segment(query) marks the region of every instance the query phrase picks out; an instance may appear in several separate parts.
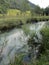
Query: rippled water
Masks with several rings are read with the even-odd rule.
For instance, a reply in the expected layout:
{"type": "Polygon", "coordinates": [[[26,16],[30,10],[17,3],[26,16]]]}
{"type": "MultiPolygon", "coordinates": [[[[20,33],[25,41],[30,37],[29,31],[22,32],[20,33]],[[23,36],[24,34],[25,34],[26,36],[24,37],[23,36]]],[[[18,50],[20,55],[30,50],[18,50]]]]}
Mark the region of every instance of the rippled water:
{"type": "MultiPolygon", "coordinates": [[[[22,53],[27,53],[28,52],[28,48],[27,41],[29,36],[26,36],[23,30],[24,29],[15,29],[11,31],[6,33],[0,34],[0,65],[7,65],[10,61],[10,59],[11,61],[13,57],[14,59],[15,54],[22,53]]],[[[32,31],[35,31],[39,39],[41,40],[42,36],[41,38],[40,31],[40,29],[44,26],[45,22],[40,23],[42,22],[39,23],[31,24],[28,26],[25,27],[27,28],[28,27],[32,33],[32,31]]],[[[34,38],[36,42],[36,40],[38,39],[34,38]]]]}

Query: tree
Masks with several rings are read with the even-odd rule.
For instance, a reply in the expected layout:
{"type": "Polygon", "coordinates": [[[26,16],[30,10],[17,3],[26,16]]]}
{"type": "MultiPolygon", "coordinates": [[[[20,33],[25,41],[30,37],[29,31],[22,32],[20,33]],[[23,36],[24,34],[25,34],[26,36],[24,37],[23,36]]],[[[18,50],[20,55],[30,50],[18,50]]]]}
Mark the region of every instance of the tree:
{"type": "Polygon", "coordinates": [[[7,12],[8,7],[9,7],[7,2],[4,0],[0,0],[0,13],[3,14],[7,12]]]}
{"type": "Polygon", "coordinates": [[[34,12],[37,14],[41,15],[42,13],[42,9],[37,5],[35,8],[34,12]]]}
{"type": "Polygon", "coordinates": [[[21,10],[25,12],[25,11],[30,10],[30,6],[28,2],[28,0],[24,0],[21,6],[21,10]]]}
{"type": "Polygon", "coordinates": [[[43,43],[43,47],[46,49],[49,49],[49,29],[48,25],[46,26],[44,26],[46,27],[42,29],[41,32],[43,38],[42,43],[43,43]]]}
{"type": "Polygon", "coordinates": [[[43,17],[45,15],[44,11],[45,11],[42,7],[41,9],[41,13],[43,17]]]}
{"type": "Polygon", "coordinates": [[[44,12],[48,17],[49,13],[49,7],[46,7],[44,12]]]}

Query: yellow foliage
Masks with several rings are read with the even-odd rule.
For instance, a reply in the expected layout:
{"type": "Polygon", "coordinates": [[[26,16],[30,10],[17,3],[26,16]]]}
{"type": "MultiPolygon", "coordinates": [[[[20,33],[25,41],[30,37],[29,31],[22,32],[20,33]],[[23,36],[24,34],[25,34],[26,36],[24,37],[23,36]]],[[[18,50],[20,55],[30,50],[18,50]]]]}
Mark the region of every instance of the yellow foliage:
{"type": "Polygon", "coordinates": [[[7,12],[8,17],[9,15],[12,16],[20,15],[21,13],[21,11],[16,9],[9,9],[7,12]]]}
{"type": "Polygon", "coordinates": [[[31,12],[30,11],[26,11],[26,13],[30,14],[31,12]]]}
{"type": "MultiPolygon", "coordinates": [[[[5,14],[4,14],[4,16],[13,17],[13,16],[16,17],[17,15],[18,18],[23,17],[30,17],[31,16],[31,12],[30,11],[22,12],[20,10],[14,9],[10,9],[6,11],[8,12],[5,14]]],[[[3,16],[3,14],[0,14],[0,17],[3,16]]]]}
{"type": "Polygon", "coordinates": [[[31,12],[30,11],[26,11],[26,15],[29,16],[31,16],[31,12]]]}
{"type": "Polygon", "coordinates": [[[0,16],[3,16],[3,14],[0,14],[0,16]]]}

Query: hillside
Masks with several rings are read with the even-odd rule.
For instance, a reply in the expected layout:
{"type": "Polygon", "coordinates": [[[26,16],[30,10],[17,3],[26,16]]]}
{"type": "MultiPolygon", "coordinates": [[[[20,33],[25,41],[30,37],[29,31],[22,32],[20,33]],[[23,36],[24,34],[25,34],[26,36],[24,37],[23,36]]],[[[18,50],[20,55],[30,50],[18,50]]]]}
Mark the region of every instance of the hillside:
{"type": "Polygon", "coordinates": [[[25,11],[23,10],[31,9],[36,7],[37,6],[27,0],[4,0],[9,3],[9,7],[13,9],[19,9],[25,11]]]}

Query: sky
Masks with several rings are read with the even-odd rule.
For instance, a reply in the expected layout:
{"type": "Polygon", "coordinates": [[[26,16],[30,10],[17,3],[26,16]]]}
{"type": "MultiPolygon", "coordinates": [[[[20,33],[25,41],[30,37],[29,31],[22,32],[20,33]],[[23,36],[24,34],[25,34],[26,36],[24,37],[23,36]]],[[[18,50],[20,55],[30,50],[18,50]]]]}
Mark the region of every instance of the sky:
{"type": "Polygon", "coordinates": [[[35,4],[40,6],[42,8],[47,8],[45,7],[49,6],[49,0],[28,0],[31,2],[35,4]]]}

